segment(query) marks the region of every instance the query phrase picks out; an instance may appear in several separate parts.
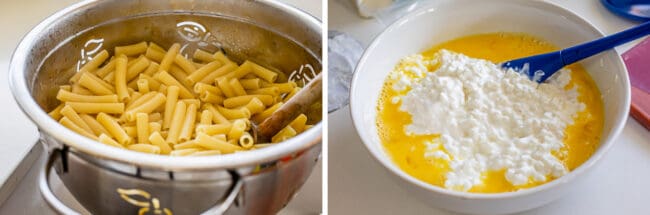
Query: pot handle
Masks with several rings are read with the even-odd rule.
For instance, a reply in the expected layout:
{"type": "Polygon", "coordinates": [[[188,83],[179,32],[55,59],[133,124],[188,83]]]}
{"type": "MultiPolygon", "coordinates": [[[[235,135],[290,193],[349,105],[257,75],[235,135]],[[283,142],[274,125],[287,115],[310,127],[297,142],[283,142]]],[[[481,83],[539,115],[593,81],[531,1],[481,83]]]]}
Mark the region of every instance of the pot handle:
{"type": "MultiPolygon", "coordinates": [[[[50,207],[55,210],[58,214],[75,215],[80,215],[82,214],[69,207],[55,196],[50,186],[50,182],[49,180],[53,165],[56,160],[61,154],[62,150],[57,148],[52,150],[49,154],[46,162],[39,176],[39,186],[41,194],[50,207]]],[[[243,187],[244,182],[236,172],[231,171],[231,174],[236,182],[230,189],[228,196],[222,202],[203,212],[202,215],[208,215],[223,214],[234,204],[237,197],[240,193],[243,187]]]]}
{"type": "Polygon", "coordinates": [[[51,171],[55,160],[60,156],[61,150],[59,149],[54,149],[49,153],[48,158],[39,176],[39,185],[40,191],[42,196],[51,208],[55,210],[59,214],[63,214],[78,215],[82,214],[67,206],[57,198],[52,191],[49,185],[49,180],[51,171]]]}
{"type": "Polygon", "coordinates": [[[233,175],[233,180],[237,182],[231,188],[227,197],[222,202],[203,212],[201,215],[213,215],[217,214],[219,215],[223,214],[234,204],[237,197],[239,196],[242,189],[243,188],[244,180],[240,178],[238,174],[236,172],[232,171],[231,172],[232,177],[233,175]]]}

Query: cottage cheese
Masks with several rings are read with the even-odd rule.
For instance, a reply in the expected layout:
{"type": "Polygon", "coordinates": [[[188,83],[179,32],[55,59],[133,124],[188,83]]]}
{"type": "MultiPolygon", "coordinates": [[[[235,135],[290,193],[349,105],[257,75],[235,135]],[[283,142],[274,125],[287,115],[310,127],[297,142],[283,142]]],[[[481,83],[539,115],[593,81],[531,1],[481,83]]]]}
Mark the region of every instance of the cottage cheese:
{"type": "Polygon", "coordinates": [[[393,89],[402,95],[390,100],[395,103],[401,102],[400,109],[412,115],[412,123],[406,126],[405,132],[414,135],[441,135],[437,139],[427,143],[425,157],[432,160],[440,159],[449,161],[450,170],[446,175],[445,187],[457,190],[465,191],[482,182],[481,175],[488,171],[505,169],[506,180],[514,185],[524,185],[532,181],[542,182],[547,180],[547,176],[560,177],[568,172],[567,168],[551,153],[562,148],[565,128],[573,123],[573,117],[586,106],[577,100],[578,94],[575,89],[565,89],[571,78],[569,70],[562,70],[546,83],[538,84],[512,70],[505,71],[495,64],[486,60],[470,58],[464,55],[441,49],[433,59],[426,59],[419,54],[406,57],[389,77],[393,80],[393,89]],[[429,71],[436,66],[436,71],[429,71]]]}

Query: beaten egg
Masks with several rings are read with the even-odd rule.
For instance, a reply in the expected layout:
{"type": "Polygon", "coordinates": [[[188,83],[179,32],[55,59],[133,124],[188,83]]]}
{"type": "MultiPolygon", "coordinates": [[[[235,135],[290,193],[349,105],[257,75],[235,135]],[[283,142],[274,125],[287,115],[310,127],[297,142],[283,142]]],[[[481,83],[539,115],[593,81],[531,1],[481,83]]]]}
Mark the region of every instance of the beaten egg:
{"type": "MultiPolygon", "coordinates": [[[[446,175],[450,170],[449,161],[438,158],[425,158],[426,143],[437,139],[440,135],[409,135],[404,128],[411,123],[411,114],[400,110],[401,102],[392,102],[391,98],[401,95],[392,88],[393,80],[387,79],[383,87],[378,105],[377,125],[381,140],[387,152],[398,166],[408,174],[422,181],[438,186],[444,187],[446,175]]],[[[563,148],[552,153],[561,161],[570,172],[579,166],[589,158],[597,148],[600,141],[604,120],[603,106],[598,88],[581,64],[573,64],[565,67],[571,71],[571,80],[566,89],[575,88],[578,93],[578,100],[586,106],[574,117],[573,124],[568,125],[564,132],[563,148]]],[[[467,36],[442,43],[422,53],[425,58],[432,58],[439,50],[444,49],[463,54],[473,58],[485,59],[497,63],[514,59],[554,51],[559,48],[552,44],[534,36],[520,33],[506,33],[502,32],[467,36]]],[[[473,186],[468,192],[483,193],[491,193],[510,192],[543,184],[556,179],[549,174],[546,181],[538,182],[531,180],[527,184],[516,186],[508,182],[505,177],[505,169],[483,172],[481,178],[483,183],[473,186]]],[[[436,68],[428,68],[430,72],[436,68]]],[[[393,72],[400,71],[399,67],[393,72]]]]}

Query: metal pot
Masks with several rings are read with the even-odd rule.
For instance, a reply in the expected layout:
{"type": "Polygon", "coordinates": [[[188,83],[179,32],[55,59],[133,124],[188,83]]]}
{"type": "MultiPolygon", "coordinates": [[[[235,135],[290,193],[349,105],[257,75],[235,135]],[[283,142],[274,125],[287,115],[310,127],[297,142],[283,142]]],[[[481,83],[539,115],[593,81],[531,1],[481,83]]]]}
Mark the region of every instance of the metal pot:
{"type": "Polygon", "coordinates": [[[290,6],[271,1],[249,0],[141,0],[135,1],[97,0],[81,2],[56,13],[42,22],[26,35],[14,53],[10,67],[10,87],[19,106],[38,127],[41,134],[40,140],[48,151],[50,156],[41,176],[39,186],[44,197],[56,211],[66,214],[75,213],[53,195],[48,183],[50,172],[54,169],[66,187],[81,204],[93,214],[172,214],[225,213],[234,214],[272,214],[282,209],[307,178],[320,155],[322,131],[320,106],[316,105],[310,112],[311,123],[317,123],[314,127],[295,137],[273,146],[247,152],[216,156],[196,157],[174,157],[146,154],[110,147],[79,135],[60,125],[45,113],[57,105],[55,95],[59,85],[64,84],[81,65],[101,50],[141,41],[152,41],[167,47],[176,42],[183,44],[183,53],[188,54],[199,48],[209,51],[223,50],[228,56],[238,62],[248,59],[285,73],[288,78],[304,84],[321,71],[321,23],[313,17],[290,6]]]}

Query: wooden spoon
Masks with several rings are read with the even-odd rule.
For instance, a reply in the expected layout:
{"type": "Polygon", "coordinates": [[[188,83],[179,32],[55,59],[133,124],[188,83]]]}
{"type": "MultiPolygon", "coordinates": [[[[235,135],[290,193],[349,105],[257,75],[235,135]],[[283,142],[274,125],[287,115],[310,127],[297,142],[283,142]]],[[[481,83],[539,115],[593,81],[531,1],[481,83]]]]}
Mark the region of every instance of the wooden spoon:
{"type": "Polygon", "coordinates": [[[264,143],[269,141],[273,135],[274,135],[294,120],[299,114],[306,112],[311,105],[322,98],[322,73],[321,72],[287,102],[284,104],[269,117],[263,121],[258,125],[253,124],[253,134],[256,143],[264,143]]]}

